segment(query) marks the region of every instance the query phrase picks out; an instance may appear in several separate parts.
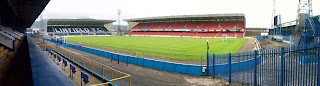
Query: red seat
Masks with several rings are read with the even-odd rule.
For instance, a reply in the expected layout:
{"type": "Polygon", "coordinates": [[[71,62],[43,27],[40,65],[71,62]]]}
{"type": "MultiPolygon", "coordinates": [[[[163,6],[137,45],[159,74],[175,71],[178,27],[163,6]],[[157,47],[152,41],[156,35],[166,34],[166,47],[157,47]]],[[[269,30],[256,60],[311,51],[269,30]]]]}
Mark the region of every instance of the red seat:
{"type": "Polygon", "coordinates": [[[177,22],[171,27],[174,29],[180,29],[184,28],[184,26],[188,23],[184,22],[177,22]]]}
{"type": "Polygon", "coordinates": [[[194,29],[198,27],[199,29],[202,24],[202,22],[188,22],[186,25],[186,29],[194,29]]]}
{"type": "Polygon", "coordinates": [[[159,35],[178,36],[189,36],[208,37],[223,37],[223,34],[227,34],[229,38],[230,37],[235,37],[239,38],[243,37],[243,33],[227,32],[228,29],[233,29],[244,30],[245,27],[244,22],[230,22],[210,21],[191,21],[189,22],[160,22],[144,23],[140,23],[135,26],[131,29],[136,32],[129,32],[129,34],[134,35],[159,35]],[[144,28],[149,29],[149,32],[137,32],[135,31],[139,31],[144,28]],[[196,33],[196,31],[204,31],[202,32],[196,33]],[[189,31],[195,31],[193,32],[187,32],[189,31]],[[218,30],[219,26],[221,26],[220,29],[219,28],[218,30]],[[172,29],[173,31],[169,30],[172,29]]]}
{"type": "Polygon", "coordinates": [[[244,33],[237,33],[237,34],[236,38],[240,38],[244,37],[244,35],[243,37],[244,33]]]}
{"type": "Polygon", "coordinates": [[[203,37],[215,37],[216,33],[198,33],[198,35],[196,36],[203,37]]]}
{"type": "Polygon", "coordinates": [[[180,36],[196,36],[196,33],[190,32],[183,32],[185,33],[182,32],[180,36]]]}

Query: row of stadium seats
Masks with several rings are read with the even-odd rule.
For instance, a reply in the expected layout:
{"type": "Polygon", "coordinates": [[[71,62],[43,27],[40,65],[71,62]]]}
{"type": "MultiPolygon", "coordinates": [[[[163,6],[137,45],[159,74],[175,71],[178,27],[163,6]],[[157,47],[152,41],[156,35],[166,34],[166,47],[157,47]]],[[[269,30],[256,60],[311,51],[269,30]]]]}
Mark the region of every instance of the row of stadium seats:
{"type": "Polygon", "coordinates": [[[9,27],[1,26],[0,24],[0,63],[4,60],[9,52],[14,51],[15,51],[15,50],[20,43],[23,38],[24,34],[13,30],[9,27]]]}
{"type": "MultiPolygon", "coordinates": [[[[244,24],[244,22],[208,22],[198,21],[195,21],[191,22],[164,22],[146,23],[140,23],[131,29],[207,29],[213,31],[219,31],[234,30],[238,30],[243,31],[245,27],[244,24]]],[[[149,30],[152,31],[154,30],[149,30]]]]}
{"type": "MultiPolygon", "coordinates": [[[[171,27],[174,29],[184,29],[182,28],[187,29],[191,29],[191,27],[187,27],[186,24],[187,26],[187,22],[176,22],[178,23],[173,23],[175,24],[171,27]]],[[[188,22],[191,23],[193,22],[188,22]]],[[[152,29],[151,27],[150,29],[152,29]]]]}
{"type": "Polygon", "coordinates": [[[82,32],[108,32],[108,29],[104,27],[81,27],[67,26],[48,26],[47,28],[47,32],[79,32],[77,33],[82,32]]]}
{"type": "Polygon", "coordinates": [[[76,35],[111,35],[111,34],[107,28],[103,27],[93,27],[77,26],[78,27],[72,26],[48,26],[47,28],[47,32],[49,36],[55,36],[53,35],[61,36],[76,35]]]}
{"type": "Polygon", "coordinates": [[[133,35],[155,35],[170,36],[187,36],[202,37],[227,37],[242,38],[244,34],[245,33],[201,33],[185,32],[131,32],[128,34],[133,35]]]}
{"type": "Polygon", "coordinates": [[[0,26],[0,44],[4,46],[5,48],[10,50],[14,50],[19,43],[22,39],[24,35],[25,34],[12,30],[10,27],[0,26]]]}
{"type": "Polygon", "coordinates": [[[81,35],[81,33],[67,33],[70,35],[81,35]]]}
{"type": "Polygon", "coordinates": [[[245,36],[250,37],[261,36],[261,33],[263,32],[255,31],[246,31],[246,32],[245,36]]]}

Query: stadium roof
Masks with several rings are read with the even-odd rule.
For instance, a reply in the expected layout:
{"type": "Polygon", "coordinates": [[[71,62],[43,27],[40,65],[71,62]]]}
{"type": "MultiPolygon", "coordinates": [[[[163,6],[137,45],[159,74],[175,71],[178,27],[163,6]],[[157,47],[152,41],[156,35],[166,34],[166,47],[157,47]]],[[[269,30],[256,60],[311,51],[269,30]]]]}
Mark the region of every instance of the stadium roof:
{"type": "Polygon", "coordinates": [[[26,28],[30,27],[46,6],[49,2],[51,0],[1,0],[0,3],[0,7],[1,13],[0,11],[1,20],[1,24],[5,26],[14,27],[13,29],[19,30],[22,31],[26,30],[26,28]]]}
{"type": "Polygon", "coordinates": [[[88,19],[49,19],[47,23],[47,25],[102,25],[115,22],[115,20],[104,20],[88,19]]]}
{"type": "Polygon", "coordinates": [[[234,14],[214,14],[198,15],[183,15],[167,16],[151,17],[142,18],[126,19],[123,21],[134,22],[138,22],[155,21],[162,21],[179,20],[210,20],[227,19],[245,19],[245,14],[241,13],[236,13],[234,14]]]}

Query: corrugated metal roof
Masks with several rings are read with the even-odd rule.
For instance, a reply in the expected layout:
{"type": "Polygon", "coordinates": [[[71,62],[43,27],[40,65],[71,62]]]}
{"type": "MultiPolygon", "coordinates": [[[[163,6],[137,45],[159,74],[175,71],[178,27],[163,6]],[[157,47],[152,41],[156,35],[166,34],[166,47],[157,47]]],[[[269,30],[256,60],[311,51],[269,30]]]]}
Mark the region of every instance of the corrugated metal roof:
{"type": "Polygon", "coordinates": [[[134,22],[138,22],[155,21],[162,21],[179,20],[209,20],[226,19],[245,19],[245,14],[241,13],[235,13],[233,14],[213,14],[197,15],[183,15],[167,16],[152,17],[140,18],[126,19],[123,21],[134,22]]]}
{"type": "Polygon", "coordinates": [[[105,20],[89,19],[49,19],[47,23],[47,25],[102,25],[115,22],[115,20],[105,20]]]}
{"type": "Polygon", "coordinates": [[[26,28],[30,27],[43,10],[50,0],[4,0],[0,1],[0,10],[3,12],[0,12],[1,20],[2,25],[11,27],[12,28],[18,30],[18,29],[23,30],[26,28]],[[14,26],[15,28],[12,27],[14,26]]]}

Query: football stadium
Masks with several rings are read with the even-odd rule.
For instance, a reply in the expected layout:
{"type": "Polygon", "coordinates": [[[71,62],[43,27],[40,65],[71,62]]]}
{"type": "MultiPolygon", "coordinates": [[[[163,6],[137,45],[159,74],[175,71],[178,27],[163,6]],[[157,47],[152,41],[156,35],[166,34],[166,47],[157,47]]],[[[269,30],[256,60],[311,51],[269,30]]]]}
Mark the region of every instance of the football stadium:
{"type": "MultiPolygon", "coordinates": [[[[154,13],[149,13],[157,16],[144,16],[137,12],[145,8],[135,9],[137,14],[133,14],[129,11],[123,16],[126,18],[121,19],[122,11],[117,9],[118,18],[109,16],[115,16],[108,13],[107,18],[97,18],[75,17],[73,16],[82,15],[86,15],[97,10],[86,8],[72,8],[72,12],[64,11],[60,7],[55,4],[59,1],[49,4],[50,0],[34,1],[7,0],[9,1],[1,1],[1,7],[0,24],[0,86],[18,86],[22,85],[33,86],[80,86],[84,85],[97,86],[242,86],[318,86],[320,81],[320,17],[317,12],[313,13],[312,0],[299,0],[297,12],[297,18],[290,21],[284,21],[285,15],[276,14],[276,0],[272,2],[273,7],[272,12],[272,26],[256,27],[248,26],[254,23],[250,13],[235,13],[231,12],[221,13],[208,13],[181,15],[165,15],[154,13]],[[43,19],[44,12],[45,8],[49,10],[56,9],[62,12],[64,17],[56,17],[59,15],[48,12],[47,16],[43,19]],[[87,11],[88,12],[73,14],[77,10],[87,11]]],[[[88,4],[95,2],[92,6],[100,6],[102,1],[95,1],[79,1],[78,4],[84,3],[88,4]]],[[[107,15],[100,11],[95,14],[107,15]]],[[[110,10],[109,7],[103,10],[110,10]]],[[[260,20],[260,22],[269,20],[260,20]]],[[[229,8],[237,8],[232,6],[229,8]]]]}
{"type": "MultiPolygon", "coordinates": [[[[214,15],[196,15],[183,17],[179,16],[173,16],[161,18],[161,17],[154,18],[139,19],[135,19],[127,20],[129,24],[132,28],[127,36],[90,36],[84,37],[87,35],[71,35],[77,37],[68,37],[68,42],[76,44],[81,43],[88,46],[97,48],[114,49],[119,52],[131,53],[135,53],[137,51],[147,55],[161,56],[179,59],[201,60],[201,56],[205,57],[207,45],[206,44],[206,40],[210,41],[209,45],[216,45],[221,47],[212,47],[208,52],[216,52],[220,54],[230,52],[235,53],[239,51],[242,46],[243,46],[247,39],[243,38],[244,34],[244,15],[238,14],[226,14],[226,16],[219,14],[214,15]],[[219,22],[216,20],[226,20],[219,22]],[[186,56],[187,54],[191,55],[187,58],[186,56]],[[235,21],[231,21],[232,17],[235,21]],[[176,22],[168,22],[170,21],[178,21],[176,22]],[[217,17],[216,16],[222,17],[221,19],[217,17]],[[211,17],[204,17],[206,16],[213,16],[211,17]],[[227,45],[229,47],[222,47],[227,45]],[[201,20],[204,18],[206,20],[201,20]],[[195,39],[200,38],[202,39],[195,39]]],[[[54,33],[58,35],[60,32],[47,32],[50,33],[54,33]]]]}

